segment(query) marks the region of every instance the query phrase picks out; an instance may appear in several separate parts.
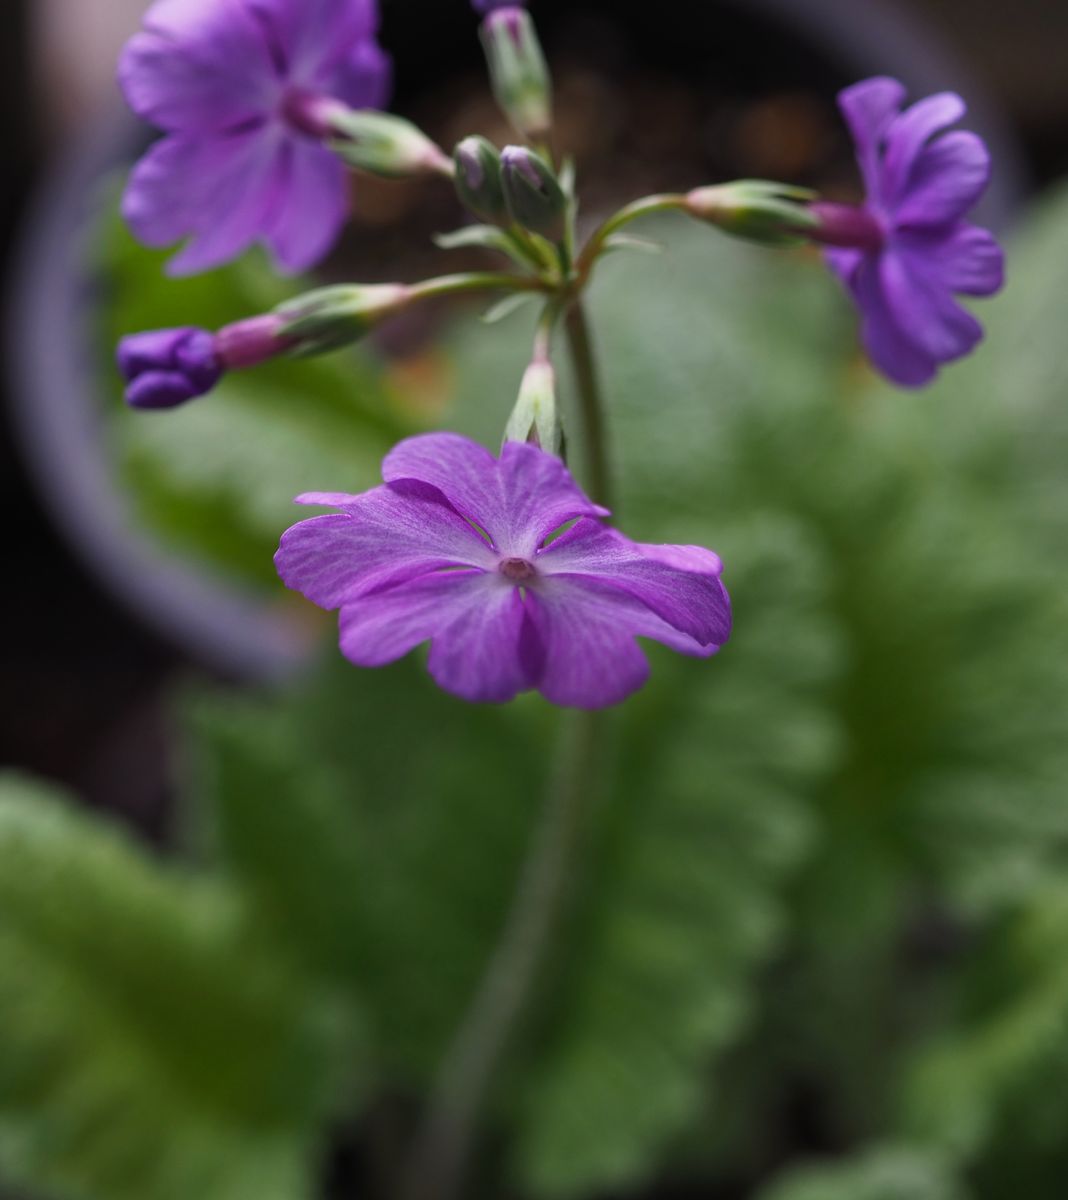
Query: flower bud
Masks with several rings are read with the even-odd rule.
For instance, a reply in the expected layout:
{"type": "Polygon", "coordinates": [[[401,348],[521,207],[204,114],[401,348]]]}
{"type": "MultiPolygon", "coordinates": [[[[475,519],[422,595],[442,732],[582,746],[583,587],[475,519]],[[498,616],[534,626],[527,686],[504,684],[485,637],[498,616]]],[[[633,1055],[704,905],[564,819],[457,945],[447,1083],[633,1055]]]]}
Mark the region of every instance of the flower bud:
{"type": "Polygon", "coordinates": [[[163,409],[175,407],[212,390],[226,369],[218,357],[215,335],[193,326],[134,334],[120,339],[117,351],[117,365],[127,383],[126,400],[130,406],[142,409],[163,409]]]}
{"type": "Polygon", "coordinates": [[[817,224],[817,220],[805,202],[813,200],[816,194],[808,190],[760,180],[744,180],[721,185],[699,188],[685,196],[684,208],[690,215],[707,222],[734,236],[769,245],[781,245],[795,242],[817,224]]]}
{"type": "Polygon", "coordinates": [[[546,141],[552,124],[552,85],[550,73],[531,17],[522,7],[512,5],[505,7],[494,6],[482,23],[481,36],[488,63],[493,91],[499,106],[519,133],[535,142],[546,141]]]}
{"type": "Polygon", "coordinates": [[[505,430],[504,440],[530,443],[551,454],[561,456],[563,445],[563,433],[558,407],[555,370],[550,362],[536,358],[528,367],[522,382],[518,399],[505,430]]]}
{"type": "Polygon", "coordinates": [[[495,146],[482,136],[470,136],[461,141],[454,152],[455,186],[460,199],[471,212],[490,224],[507,226],[511,220],[504,194],[501,170],[501,157],[495,146]]]}
{"type": "Polygon", "coordinates": [[[552,169],[546,161],[534,152],[523,147],[509,146],[502,152],[502,176],[505,196],[511,217],[526,229],[542,235],[552,242],[560,242],[564,238],[568,205],[567,198],[552,169]]]}
{"type": "Polygon", "coordinates": [[[452,164],[441,148],[411,122],[391,114],[370,110],[354,110],[336,101],[320,99],[314,112],[308,114],[309,123],[317,124],[323,139],[332,151],[351,166],[387,178],[405,178],[429,174],[452,174],[452,164]]]}
{"type": "Polygon", "coordinates": [[[399,310],[411,298],[411,288],[398,284],[375,285],[341,285],[326,287],[304,294],[278,307],[275,311],[281,322],[278,333],[288,340],[293,354],[300,357],[329,352],[359,340],[380,321],[399,310]]]}

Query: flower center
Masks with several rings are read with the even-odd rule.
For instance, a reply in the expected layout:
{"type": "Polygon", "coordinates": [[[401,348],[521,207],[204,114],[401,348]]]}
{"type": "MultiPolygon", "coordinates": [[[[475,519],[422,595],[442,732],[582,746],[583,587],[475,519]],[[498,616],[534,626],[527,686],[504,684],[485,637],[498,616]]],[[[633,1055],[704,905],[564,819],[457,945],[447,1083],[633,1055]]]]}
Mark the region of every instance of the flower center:
{"type": "Polygon", "coordinates": [[[537,574],[533,565],[525,559],[519,558],[509,558],[501,561],[499,565],[499,572],[512,582],[520,584],[528,582],[537,574]]]}

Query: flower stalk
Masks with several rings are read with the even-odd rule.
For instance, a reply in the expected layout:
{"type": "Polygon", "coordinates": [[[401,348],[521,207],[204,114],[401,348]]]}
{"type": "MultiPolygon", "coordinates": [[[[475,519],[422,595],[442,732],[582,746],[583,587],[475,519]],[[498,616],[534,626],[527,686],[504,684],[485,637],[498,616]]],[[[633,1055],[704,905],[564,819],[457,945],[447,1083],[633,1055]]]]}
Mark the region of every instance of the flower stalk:
{"type": "Polygon", "coordinates": [[[464,1193],[476,1144],[478,1128],[500,1064],[522,1022],[532,992],[547,957],[572,888],[591,797],[595,794],[599,752],[599,714],[580,710],[563,716],[555,766],[550,774],[541,819],[523,868],[503,934],[479,987],[443,1062],[425,1123],[413,1152],[404,1200],[455,1200],[464,1193]]]}

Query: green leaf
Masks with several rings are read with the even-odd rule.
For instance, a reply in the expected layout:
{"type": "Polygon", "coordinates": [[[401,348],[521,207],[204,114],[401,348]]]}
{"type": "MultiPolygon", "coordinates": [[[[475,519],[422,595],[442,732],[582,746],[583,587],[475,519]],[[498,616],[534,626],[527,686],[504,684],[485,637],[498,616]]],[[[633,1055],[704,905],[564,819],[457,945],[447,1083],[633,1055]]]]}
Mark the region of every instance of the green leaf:
{"type": "Polygon", "coordinates": [[[1059,885],[1036,891],[1032,900],[1001,930],[991,938],[975,964],[964,993],[972,1011],[965,1010],[956,1026],[940,1034],[913,1056],[903,1100],[903,1127],[914,1134],[963,1156],[974,1156],[1004,1122],[1017,1129],[1016,1137],[1033,1147],[1044,1140],[1047,1148],[1061,1146],[1068,1107],[1063,1099],[1068,1075],[1068,891],[1061,878],[1059,885]]]}
{"type": "Polygon", "coordinates": [[[314,1196],[312,1181],[320,1124],[331,1109],[346,1041],[332,1006],[306,987],[278,955],[260,942],[230,891],[155,864],[117,832],[72,809],[53,789],[9,775],[0,779],[0,1024],[0,1171],[10,1180],[43,1192],[86,1200],[300,1200],[314,1196]]]}
{"type": "Polygon", "coordinates": [[[906,1146],[889,1146],[872,1150],[853,1160],[806,1166],[790,1170],[759,1194],[758,1200],[967,1200],[968,1193],[949,1165],[936,1155],[906,1146]]]}

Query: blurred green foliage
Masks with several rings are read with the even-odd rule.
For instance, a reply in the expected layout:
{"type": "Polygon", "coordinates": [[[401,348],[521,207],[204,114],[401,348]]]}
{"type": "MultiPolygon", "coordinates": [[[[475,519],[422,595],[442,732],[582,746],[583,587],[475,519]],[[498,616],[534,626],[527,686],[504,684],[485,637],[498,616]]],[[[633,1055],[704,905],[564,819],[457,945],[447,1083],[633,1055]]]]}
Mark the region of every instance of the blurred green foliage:
{"type": "MultiPolygon", "coordinates": [[[[591,298],[609,394],[624,527],[634,538],[710,544],[723,554],[738,620],[735,640],[711,663],[680,659],[655,646],[649,687],[608,718],[608,740],[566,924],[494,1097],[490,1119],[503,1153],[484,1164],[486,1196],[586,1197],[672,1178],[764,1200],[1060,1200],[1068,1156],[1068,597],[1065,385],[1057,297],[1068,238],[1068,197],[1057,196],[1018,240],[1009,291],[984,309],[990,342],[929,392],[903,395],[875,382],[853,353],[852,314],[812,258],[753,250],[679,223],[654,231],[671,249],[657,260],[612,256],[591,298]]],[[[531,696],[505,709],[467,707],[435,691],[415,659],[376,673],[351,669],[329,648],[323,665],[292,686],[261,695],[188,687],[178,699],[183,813],[194,815],[185,871],[154,863],[86,816],[19,780],[3,785],[0,824],[0,1166],[14,1179],[64,1200],[234,1200],[317,1195],[328,1120],[365,1115],[377,1097],[422,1098],[493,949],[540,805],[559,717],[531,696]]],[[[413,425],[371,356],[262,368],[227,382],[226,393],[162,418],[114,412],[114,444],[142,517],[177,548],[274,588],[268,561],[296,490],[365,488],[384,445],[413,425]]],[[[514,316],[493,329],[462,319],[444,337],[451,405],[434,420],[495,443],[526,361],[529,319],[514,316]]],[[[156,281],[157,260],[114,240],[112,328],[238,317],[267,303],[268,286],[248,264],[181,288],[156,281]]]]}

